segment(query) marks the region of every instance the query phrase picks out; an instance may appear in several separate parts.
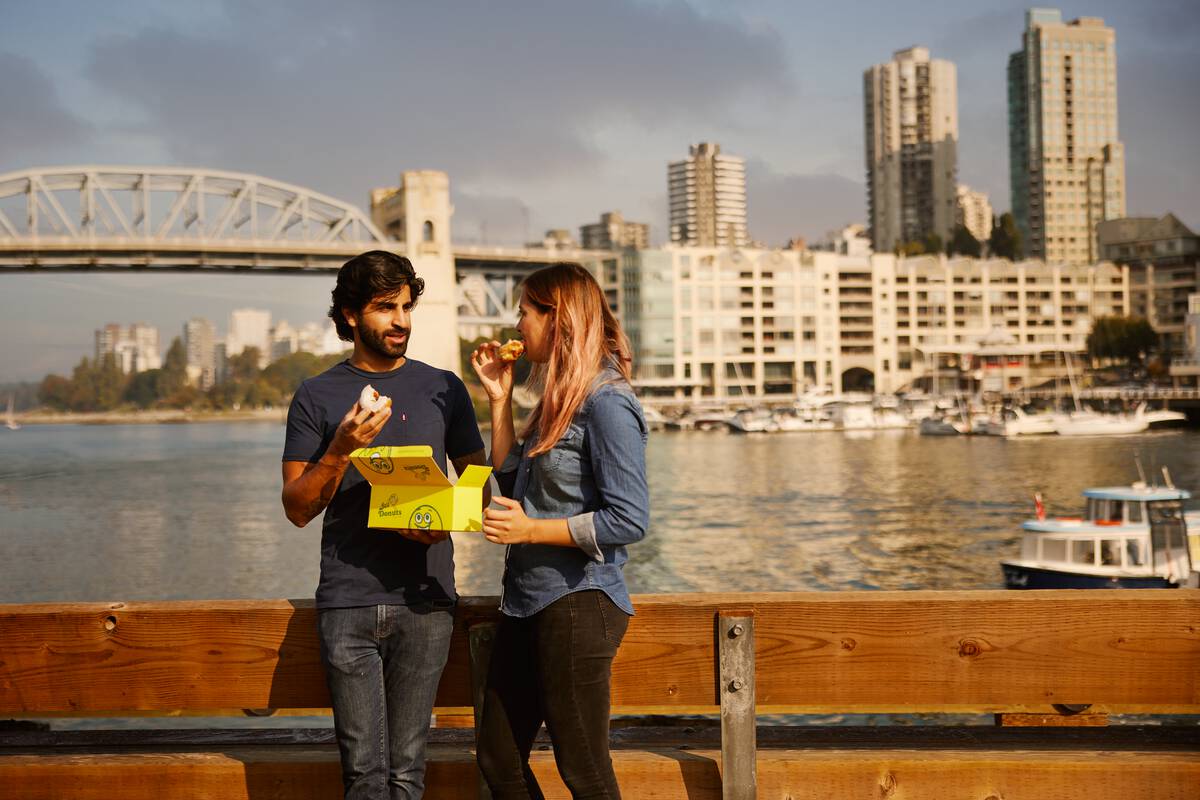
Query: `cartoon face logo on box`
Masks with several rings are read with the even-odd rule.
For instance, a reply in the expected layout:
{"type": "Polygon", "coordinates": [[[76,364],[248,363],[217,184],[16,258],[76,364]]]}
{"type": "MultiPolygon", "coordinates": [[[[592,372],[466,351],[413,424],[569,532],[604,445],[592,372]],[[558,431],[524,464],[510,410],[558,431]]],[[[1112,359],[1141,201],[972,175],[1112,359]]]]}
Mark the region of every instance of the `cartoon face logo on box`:
{"type": "Polygon", "coordinates": [[[394,470],[394,465],[391,459],[384,457],[378,453],[372,453],[367,462],[368,467],[373,471],[379,474],[386,475],[390,475],[394,470]]]}
{"type": "Polygon", "coordinates": [[[428,505],[421,505],[414,510],[409,521],[409,527],[424,530],[443,530],[445,529],[439,514],[436,509],[428,505]]]}

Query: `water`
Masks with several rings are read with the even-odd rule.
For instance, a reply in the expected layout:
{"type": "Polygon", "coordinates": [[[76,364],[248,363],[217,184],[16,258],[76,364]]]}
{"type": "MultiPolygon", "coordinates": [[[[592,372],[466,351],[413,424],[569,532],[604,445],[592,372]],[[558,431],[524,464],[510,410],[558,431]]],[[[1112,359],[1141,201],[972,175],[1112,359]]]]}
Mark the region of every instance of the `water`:
{"type": "MultiPolygon", "coordinates": [[[[1043,491],[1051,514],[1077,513],[1086,486],[1127,483],[1136,477],[1135,455],[1149,471],[1167,465],[1177,485],[1200,490],[1200,433],[1179,431],[1108,439],[1035,438],[1009,441],[988,437],[920,437],[911,432],[779,434],[747,437],[703,432],[653,434],[647,451],[653,519],[648,539],[633,547],[626,574],[633,592],[1002,588],[999,559],[1017,554],[1019,522],[1032,514],[1032,492],[1043,491]]],[[[0,602],[311,597],[317,582],[320,520],[298,530],[285,520],[280,503],[282,424],[241,422],[184,425],[30,426],[0,435],[0,602]]],[[[497,593],[503,550],[476,535],[455,533],[458,583],[462,594],[497,593]]]]}

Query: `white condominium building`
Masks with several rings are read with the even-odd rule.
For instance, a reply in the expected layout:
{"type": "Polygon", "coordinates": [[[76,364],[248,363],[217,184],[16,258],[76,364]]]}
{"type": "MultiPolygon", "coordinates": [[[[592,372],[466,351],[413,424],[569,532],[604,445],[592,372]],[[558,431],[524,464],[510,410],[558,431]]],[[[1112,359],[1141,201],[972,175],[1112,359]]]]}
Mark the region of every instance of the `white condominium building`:
{"type": "Polygon", "coordinates": [[[957,207],[956,224],[963,225],[977,241],[985,245],[990,239],[993,221],[993,211],[987,193],[976,191],[965,185],[960,184],[957,188],[957,207]]]}
{"type": "Polygon", "coordinates": [[[271,344],[271,316],[269,311],[262,309],[244,308],[231,311],[225,353],[227,358],[240,354],[249,347],[257,349],[260,369],[266,367],[270,363],[272,349],[271,344]]]}
{"type": "Polygon", "coordinates": [[[1022,235],[1024,255],[1052,262],[1093,263],[1100,257],[1095,228],[1100,221],[1125,217],[1126,203],[1124,154],[1118,131],[1115,34],[1101,19],[1084,17],[1065,24],[1057,9],[1032,9],[1027,12],[1022,51],[1011,54],[1008,67],[1009,132],[1012,205],[1015,220],[1022,235]]]}
{"type": "Polygon", "coordinates": [[[838,365],[836,315],[822,315],[821,283],[813,258],[836,256],[799,251],[668,247],[663,249],[628,251],[624,256],[624,321],[633,346],[636,383],[641,394],[648,397],[685,400],[748,398],[792,395],[805,388],[833,384],[838,365]]]}
{"type": "Polygon", "coordinates": [[[95,332],[95,358],[99,363],[106,354],[113,354],[120,369],[127,374],[161,368],[162,364],[160,349],[159,331],[156,327],[142,323],[134,323],[126,327],[111,322],[95,332]]]}
{"type": "Polygon", "coordinates": [[[1041,261],[1012,262],[1001,259],[950,259],[944,256],[901,258],[877,254],[873,259],[875,388],[879,391],[895,391],[930,371],[939,354],[967,353],[984,338],[995,339],[998,327],[1017,353],[1084,352],[1094,317],[1129,314],[1129,270],[1106,262],[1093,265],[1049,265],[1041,261]]]}
{"type": "MultiPolygon", "coordinates": [[[[939,363],[962,364],[984,339],[1028,360],[1054,363],[1056,352],[1083,352],[1094,317],[1129,313],[1128,269],[1108,263],[1075,266],[938,256],[899,258],[890,254],[854,256],[828,252],[718,248],[667,247],[662,249],[625,252],[623,259],[623,320],[634,350],[635,383],[641,395],[659,402],[785,400],[807,389],[892,392],[910,387],[939,363]]],[[[1005,388],[1020,388],[1029,370],[1013,372],[1005,388]]]]}
{"type": "Polygon", "coordinates": [[[874,251],[888,253],[909,242],[922,241],[933,234],[948,242],[955,224],[957,176],[957,81],[955,64],[931,57],[928,48],[915,47],[896,52],[891,62],[875,65],[864,72],[864,115],[869,224],[874,251]]]}
{"type": "Polygon", "coordinates": [[[216,356],[216,347],[217,337],[215,325],[212,321],[202,317],[195,317],[184,323],[184,344],[186,352],[186,363],[190,381],[204,391],[210,388],[216,383],[218,367],[216,356]]]}
{"type": "Polygon", "coordinates": [[[748,243],[747,226],[745,168],[743,158],[721,154],[719,145],[714,143],[691,144],[688,159],[669,163],[668,180],[670,215],[670,239],[672,243],[696,246],[744,246],[748,243]]]}

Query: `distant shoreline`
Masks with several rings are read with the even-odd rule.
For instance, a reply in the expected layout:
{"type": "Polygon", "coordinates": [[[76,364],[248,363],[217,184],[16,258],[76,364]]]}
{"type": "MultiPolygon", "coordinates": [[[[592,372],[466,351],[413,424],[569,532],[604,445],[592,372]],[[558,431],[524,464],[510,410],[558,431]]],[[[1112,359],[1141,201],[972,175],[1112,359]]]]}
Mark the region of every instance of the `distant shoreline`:
{"type": "Polygon", "coordinates": [[[126,411],[84,412],[31,412],[17,416],[16,421],[21,425],[58,425],[73,424],[96,425],[135,424],[183,424],[217,422],[284,422],[286,418],[286,408],[273,408],[230,411],[195,411],[179,409],[169,409],[126,411]]]}

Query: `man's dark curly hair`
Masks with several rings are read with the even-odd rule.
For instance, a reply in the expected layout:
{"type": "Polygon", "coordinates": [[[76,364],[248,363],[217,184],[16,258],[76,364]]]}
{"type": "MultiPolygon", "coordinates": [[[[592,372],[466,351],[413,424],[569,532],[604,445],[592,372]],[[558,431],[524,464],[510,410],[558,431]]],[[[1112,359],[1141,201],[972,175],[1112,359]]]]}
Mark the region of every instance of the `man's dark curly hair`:
{"type": "Polygon", "coordinates": [[[332,302],[328,315],[334,322],[339,338],[348,342],[354,342],[353,329],[348,323],[343,312],[344,308],[360,312],[368,303],[378,298],[388,298],[397,294],[407,285],[410,289],[412,301],[414,305],[426,286],[424,280],[417,276],[409,259],[386,251],[374,250],[362,253],[346,262],[339,270],[336,284],[331,293],[332,302]]]}

